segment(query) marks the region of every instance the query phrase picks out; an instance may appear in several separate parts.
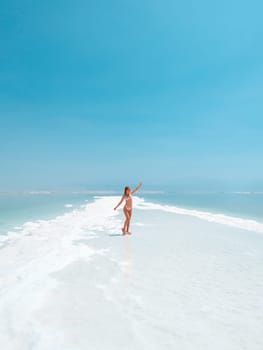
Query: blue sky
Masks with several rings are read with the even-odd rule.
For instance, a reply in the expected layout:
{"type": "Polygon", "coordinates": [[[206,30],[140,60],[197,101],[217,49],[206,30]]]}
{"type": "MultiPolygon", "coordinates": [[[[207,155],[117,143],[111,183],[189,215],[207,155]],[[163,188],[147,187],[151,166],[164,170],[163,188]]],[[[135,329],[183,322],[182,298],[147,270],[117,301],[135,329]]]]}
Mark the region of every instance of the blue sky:
{"type": "Polygon", "coordinates": [[[1,125],[0,134],[1,160],[0,189],[117,187],[143,180],[147,188],[171,186],[177,189],[212,190],[263,190],[263,166],[261,161],[263,149],[263,89],[262,4],[259,0],[247,2],[234,0],[217,2],[205,1],[136,1],[79,1],[54,0],[50,1],[1,1],[0,26],[0,113],[1,125]]]}

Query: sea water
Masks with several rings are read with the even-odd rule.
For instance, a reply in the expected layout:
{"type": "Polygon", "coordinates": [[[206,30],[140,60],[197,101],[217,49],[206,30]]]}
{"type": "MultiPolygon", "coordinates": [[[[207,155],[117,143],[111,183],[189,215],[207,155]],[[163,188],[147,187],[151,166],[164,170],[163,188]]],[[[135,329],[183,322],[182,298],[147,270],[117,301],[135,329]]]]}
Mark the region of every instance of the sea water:
{"type": "Polygon", "coordinates": [[[171,192],[167,191],[159,194],[143,195],[144,198],[150,201],[162,204],[175,205],[182,208],[193,209],[215,213],[221,213],[226,215],[249,219],[257,220],[263,222],[263,193],[241,192],[213,192],[201,193],[187,192],[183,193],[179,192],[171,192]]]}
{"type": "Polygon", "coordinates": [[[51,219],[59,215],[76,209],[88,202],[93,200],[93,195],[85,193],[54,193],[47,191],[43,192],[7,193],[0,193],[0,234],[4,234],[28,221],[32,221],[44,219],[51,219]]]}
{"type": "MultiPolygon", "coordinates": [[[[12,193],[0,194],[0,234],[4,234],[16,227],[20,227],[24,222],[45,219],[50,219],[62,214],[79,208],[88,202],[94,200],[94,194],[106,193],[104,191],[92,192],[69,192],[61,193],[44,191],[46,192],[42,192],[12,193]]],[[[223,214],[236,217],[255,220],[259,222],[263,222],[263,193],[251,193],[247,192],[239,193],[193,193],[187,192],[183,193],[168,191],[161,191],[150,193],[138,193],[138,195],[148,201],[164,205],[170,205],[182,208],[208,212],[215,214],[223,214]]],[[[116,190],[115,194],[121,196],[116,190]]]]}

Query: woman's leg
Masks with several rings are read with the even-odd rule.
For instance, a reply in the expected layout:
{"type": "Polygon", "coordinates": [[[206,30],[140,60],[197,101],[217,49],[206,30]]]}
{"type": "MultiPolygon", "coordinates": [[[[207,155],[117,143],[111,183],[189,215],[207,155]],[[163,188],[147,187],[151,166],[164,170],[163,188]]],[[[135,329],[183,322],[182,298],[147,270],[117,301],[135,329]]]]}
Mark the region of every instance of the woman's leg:
{"type": "Polygon", "coordinates": [[[129,228],[132,214],[132,209],[128,211],[129,215],[129,219],[127,225],[127,232],[129,232],[129,228]]]}
{"type": "Polygon", "coordinates": [[[128,230],[128,228],[127,228],[130,218],[129,212],[124,206],[123,210],[125,215],[126,220],[125,218],[124,226],[122,230],[123,234],[125,234],[128,230]]]}

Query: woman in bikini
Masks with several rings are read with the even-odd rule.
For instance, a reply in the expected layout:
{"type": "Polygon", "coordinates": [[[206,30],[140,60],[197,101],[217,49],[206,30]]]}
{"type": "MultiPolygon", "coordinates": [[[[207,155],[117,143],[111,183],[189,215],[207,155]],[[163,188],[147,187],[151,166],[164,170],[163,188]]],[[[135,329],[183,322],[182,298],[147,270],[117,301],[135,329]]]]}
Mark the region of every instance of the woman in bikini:
{"type": "Polygon", "coordinates": [[[126,186],[124,190],[124,193],[120,201],[114,209],[115,211],[125,199],[126,202],[123,208],[124,213],[125,215],[125,219],[124,226],[122,229],[123,235],[128,234],[132,234],[129,231],[130,222],[132,214],[132,195],[139,190],[142,185],[142,182],[140,182],[138,186],[132,191],[131,190],[129,186],[126,186]]]}

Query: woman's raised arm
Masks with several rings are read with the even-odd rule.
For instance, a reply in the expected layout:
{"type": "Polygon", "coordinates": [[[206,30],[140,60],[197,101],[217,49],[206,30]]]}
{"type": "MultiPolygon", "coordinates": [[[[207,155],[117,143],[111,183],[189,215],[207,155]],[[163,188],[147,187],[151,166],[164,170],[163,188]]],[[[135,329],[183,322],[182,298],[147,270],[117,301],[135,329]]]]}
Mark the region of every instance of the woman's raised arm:
{"type": "Polygon", "coordinates": [[[133,194],[139,190],[142,185],[142,182],[140,182],[138,186],[131,192],[133,194]]]}

